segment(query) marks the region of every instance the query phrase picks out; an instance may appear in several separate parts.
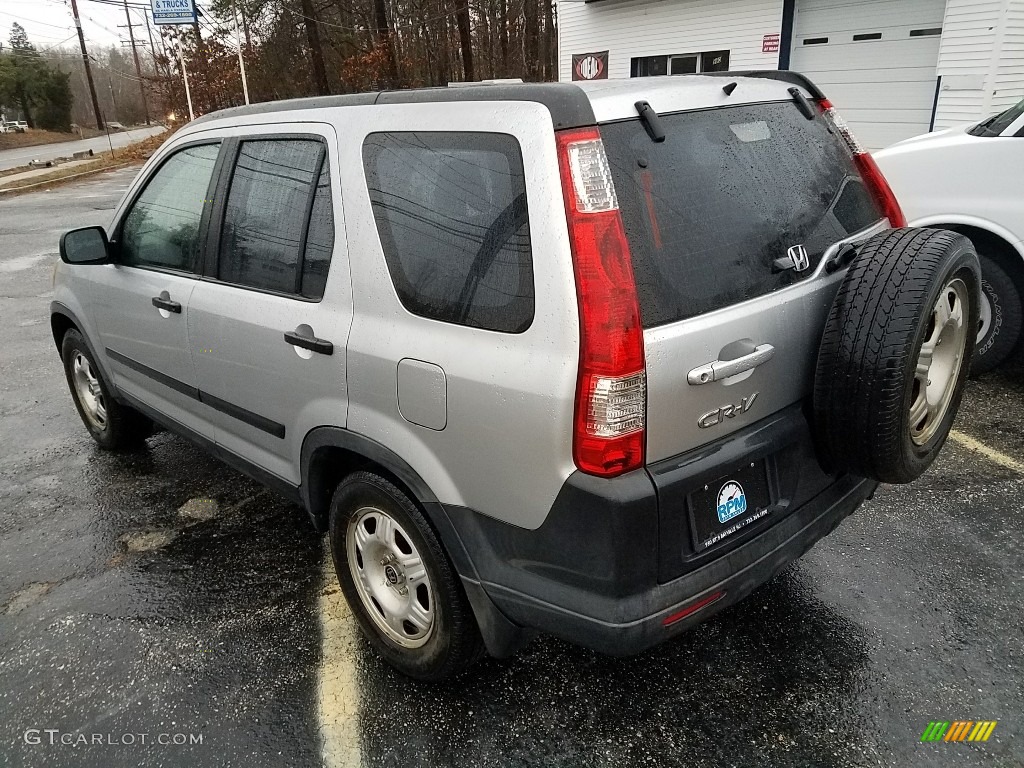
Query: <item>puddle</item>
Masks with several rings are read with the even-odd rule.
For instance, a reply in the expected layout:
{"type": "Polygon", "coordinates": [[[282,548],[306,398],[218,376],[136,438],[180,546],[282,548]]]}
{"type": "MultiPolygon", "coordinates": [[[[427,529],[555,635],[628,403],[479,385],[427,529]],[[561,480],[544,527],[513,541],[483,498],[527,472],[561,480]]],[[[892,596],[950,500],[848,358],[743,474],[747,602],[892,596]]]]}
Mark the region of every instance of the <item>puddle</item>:
{"type": "Polygon", "coordinates": [[[207,498],[194,498],[189,500],[177,510],[179,515],[192,521],[203,522],[216,518],[220,513],[220,509],[219,504],[216,500],[207,498]]]}
{"type": "Polygon", "coordinates": [[[118,541],[124,544],[129,553],[147,552],[159,549],[171,543],[177,535],[175,531],[161,530],[139,531],[127,533],[119,537],[118,541]]]}
{"type": "Polygon", "coordinates": [[[4,613],[8,615],[16,614],[30,606],[50,591],[57,584],[54,582],[36,582],[28,585],[14,594],[14,595],[6,605],[4,613]]]}

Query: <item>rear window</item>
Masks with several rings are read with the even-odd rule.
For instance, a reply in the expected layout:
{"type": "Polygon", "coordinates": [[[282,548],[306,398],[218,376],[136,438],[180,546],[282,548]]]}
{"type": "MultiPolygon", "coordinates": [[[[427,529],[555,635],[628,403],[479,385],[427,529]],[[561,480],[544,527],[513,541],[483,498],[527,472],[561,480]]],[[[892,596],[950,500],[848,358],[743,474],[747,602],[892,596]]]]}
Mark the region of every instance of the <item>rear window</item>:
{"type": "Polygon", "coordinates": [[[778,290],[812,274],[828,246],[878,221],[883,215],[865,189],[848,150],[838,137],[831,135],[824,119],[807,120],[792,102],[777,102],[693,112],[660,115],[666,134],[665,142],[653,143],[639,119],[606,124],[601,129],[630,246],[643,324],[652,327],[678,321],[778,290]],[[805,246],[811,266],[803,271],[773,269],[773,262],[795,245],[805,246]]]}
{"type": "Polygon", "coordinates": [[[389,271],[400,300],[409,312],[439,321],[502,332],[517,333],[527,330],[534,316],[534,282],[524,170],[519,142],[510,135],[481,133],[399,132],[370,134],[363,147],[363,158],[372,209],[389,271]]]}

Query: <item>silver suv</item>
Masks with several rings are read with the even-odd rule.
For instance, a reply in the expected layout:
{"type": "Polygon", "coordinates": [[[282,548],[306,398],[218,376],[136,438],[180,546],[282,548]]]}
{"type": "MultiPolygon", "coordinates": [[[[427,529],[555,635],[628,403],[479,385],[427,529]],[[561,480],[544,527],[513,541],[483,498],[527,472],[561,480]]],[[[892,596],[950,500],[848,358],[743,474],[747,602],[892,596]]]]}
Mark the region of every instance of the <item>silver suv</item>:
{"type": "Polygon", "coordinates": [[[501,84],[316,98],[229,109],[197,119],[169,139],[140,172],[106,231],[96,226],[64,234],[50,318],[72,394],[85,425],[103,448],[139,445],[158,422],[302,504],[319,530],[328,530],[340,585],[369,640],[392,665],[414,677],[435,680],[454,674],[484,652],[507,657],[540,630],[610,654],[630,654],[666,640],[745,596],[835,527],[884,481],[905,483],[923,472],[941,446],[959,402],[977,320],[978,263],[968,240],[947,232],[904,229],[901,211],[880,173],[818,89],[794,72],[755,72],[586,84],[501,84]]]}

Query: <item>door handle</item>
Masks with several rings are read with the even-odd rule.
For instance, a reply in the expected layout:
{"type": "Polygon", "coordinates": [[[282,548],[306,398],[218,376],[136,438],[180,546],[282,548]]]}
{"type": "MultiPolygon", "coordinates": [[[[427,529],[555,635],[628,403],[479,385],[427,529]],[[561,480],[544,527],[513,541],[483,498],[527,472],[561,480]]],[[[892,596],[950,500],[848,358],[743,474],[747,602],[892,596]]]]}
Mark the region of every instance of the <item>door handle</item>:
{"type": "Polygon", "coordinates": [[[155,296],[151,300],[154,307],[167,311],[180,314],[182,310],[181,304],[163,296],[155,296]]]}
{"type": "Polygon", "coordinates": [[[734,359],[722,361],[718,360],[699,366],[689,371],[687,375],[688,384],[695,385],[704,384],[728,378],[752,369],[770,360],[774,356],[775,348],[769,344],[760,344],[750,353],[734,359]]]}
{"type": "Polygon", "coordinates": [[[313,337],[304,336],[294,331],[289,331],[284,333],[284,338],[286,342],[294,346],[309,350],[319,354],[332,355],[334,348],[333,344],[329,341],[313,337]]]}

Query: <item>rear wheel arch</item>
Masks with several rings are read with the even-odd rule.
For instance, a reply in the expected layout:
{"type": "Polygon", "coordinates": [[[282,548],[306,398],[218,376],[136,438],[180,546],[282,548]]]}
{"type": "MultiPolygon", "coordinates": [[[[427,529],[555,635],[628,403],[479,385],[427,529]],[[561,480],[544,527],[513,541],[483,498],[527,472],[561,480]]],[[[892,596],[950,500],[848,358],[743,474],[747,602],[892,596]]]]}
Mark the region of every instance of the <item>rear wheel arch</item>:
{"type": "Polygon", "coordinates": [[[358,471],[371,471],[387,478],[422,506],[439,506],[436,497],[427,484],[409,464],[391,450],[371,439],[338,427],[320,427],[310,431],[304,439],[301,454],[302,495],[308,511],[318,531],[327,530],[329,508],[334,489],[346,476],[358,471]]]}
{"type": "Polygon", "coordinates": [[[392,483],[418,506],[440,541],[455,570],[459,574],[488,651],[493,657],[502,658],[511,656],[533,636],[508,620],[492,602],[484,590],[470,553],[444,507],[424,480],[405,460],[383,445],[371,439],[338,427],[319,427],[309,432],[304,440],[301,455],[302,499],[316,529],[321,533],[329,530],[331,504],[335,489],[347,477],[363,470],[379,475],[392,483]]]}

